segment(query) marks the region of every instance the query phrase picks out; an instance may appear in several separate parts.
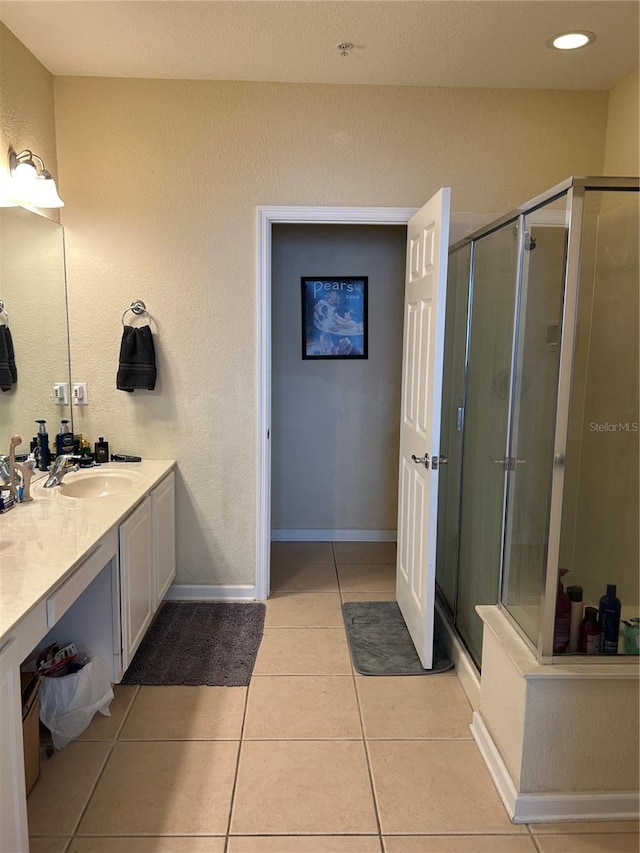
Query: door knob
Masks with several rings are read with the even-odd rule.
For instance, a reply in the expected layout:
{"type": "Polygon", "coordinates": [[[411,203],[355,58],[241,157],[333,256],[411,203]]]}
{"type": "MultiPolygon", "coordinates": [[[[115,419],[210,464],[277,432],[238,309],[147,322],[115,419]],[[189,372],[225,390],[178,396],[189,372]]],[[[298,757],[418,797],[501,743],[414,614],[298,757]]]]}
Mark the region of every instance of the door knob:
{"type": "Polygon", "coordinates": [[[443,465],[448,463],[448,458],[445,456],[434,456],[432,460],[432,469],[437,470],[439,465],[443,465]]]}
{"type": "Polygon", "coordinates": [[[412,454],[411,459],[417,464],[423,464],[426,469],[430,468],[429,467],[429,454],[427,453],[422,457],[418,457],[414,454],[412,454]]]}

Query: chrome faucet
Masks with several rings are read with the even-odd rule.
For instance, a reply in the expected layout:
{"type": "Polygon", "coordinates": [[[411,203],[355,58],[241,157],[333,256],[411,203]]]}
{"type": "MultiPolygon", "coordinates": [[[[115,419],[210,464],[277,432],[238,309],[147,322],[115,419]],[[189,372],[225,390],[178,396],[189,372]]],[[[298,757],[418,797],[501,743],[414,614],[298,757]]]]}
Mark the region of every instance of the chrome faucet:
{"type": "Polygon", "coordinates": [[[56,457],[52,465],[46,481],[43,485],[43,488],[51,488],[61,484],[65,475],[70,472],[77,471],[79,467],[75,462],[76,457],[69,454],[61,454],[56,457]]]}

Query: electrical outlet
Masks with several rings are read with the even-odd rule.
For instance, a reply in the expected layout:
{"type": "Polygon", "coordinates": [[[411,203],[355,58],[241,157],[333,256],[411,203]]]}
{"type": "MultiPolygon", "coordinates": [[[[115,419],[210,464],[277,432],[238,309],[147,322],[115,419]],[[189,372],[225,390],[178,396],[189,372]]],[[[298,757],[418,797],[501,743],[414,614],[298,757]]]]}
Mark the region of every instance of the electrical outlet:
{"type": "Polygon", "coordinates": [[[73,401],[75,405],[84,405],[88,404],[88,383],[73,383],[73,401]]]}
{"type": "Polygon", "coordinates": [[[55,404],[60,405],[65,405],[69,403],[68,394],[68,383],[64,382],[54,383],[53,388],[53,397],[55,404]]]}

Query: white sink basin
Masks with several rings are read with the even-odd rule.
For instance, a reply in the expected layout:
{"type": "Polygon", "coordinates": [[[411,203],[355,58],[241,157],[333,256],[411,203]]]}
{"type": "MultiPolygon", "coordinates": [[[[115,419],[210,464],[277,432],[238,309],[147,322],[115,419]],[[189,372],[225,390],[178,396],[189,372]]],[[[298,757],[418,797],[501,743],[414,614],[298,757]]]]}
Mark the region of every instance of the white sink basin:
{"type": "Polygon", "coordinates": [[[140,482],[140,475],[133,472],[90,471],[67,475],[60,487],[54,487],[64,497],[90,499],[118,495],[127,491],[134,485],[140,482]]]}

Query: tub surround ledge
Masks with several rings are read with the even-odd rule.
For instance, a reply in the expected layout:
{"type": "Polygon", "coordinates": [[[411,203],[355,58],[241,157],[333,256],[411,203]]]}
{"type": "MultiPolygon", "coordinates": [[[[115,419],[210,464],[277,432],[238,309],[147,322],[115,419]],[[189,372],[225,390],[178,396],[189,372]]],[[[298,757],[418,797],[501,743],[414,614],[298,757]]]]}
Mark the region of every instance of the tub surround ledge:
{"type": "Polygon", "coordinates": [[[514,822],[598,819],[638,819],[640,809],[638,761],[639,674],[637,660],[613,665],[581,664],[541,665],[499,607],[486,605],[476,608],[484,623],[480,698],[471,729],[507,811],[514,822]]]}

